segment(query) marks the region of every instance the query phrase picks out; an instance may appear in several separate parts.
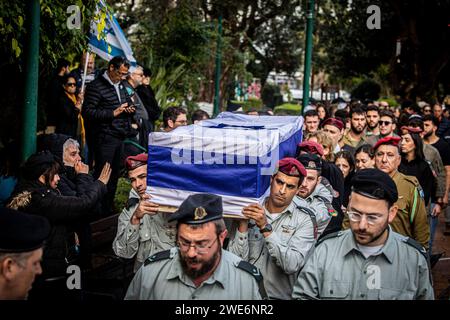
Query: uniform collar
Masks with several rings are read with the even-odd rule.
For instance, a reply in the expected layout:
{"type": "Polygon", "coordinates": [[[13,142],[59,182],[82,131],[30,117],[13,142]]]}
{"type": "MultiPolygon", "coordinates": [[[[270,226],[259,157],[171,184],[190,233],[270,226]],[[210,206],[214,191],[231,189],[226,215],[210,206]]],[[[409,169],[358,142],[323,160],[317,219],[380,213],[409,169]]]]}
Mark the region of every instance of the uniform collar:
{"type": "MultiPolygon", "coordinates": [[[[188,286],[195,287],[193,282],[183,271],[180,260],[180,254],[178,249],[173,259],[174,260],[166,277],[168,280],[172,279],[179,278],[181,282],[188,286]]],[[[221,259],[216,269],[212,275],[206,280],[202,283],[200,287],[206,284],[213,284],[217,282],[221,285],[223,289],[226,289],[227,284],[226,273],[226,267],[224,267],[224,255],[226,254],[222,248],[221,259]]]]}
{"type": "MultiPolygon", "coordinates": [[[[290,201],[292,202],[281,212],[277,215],[276,219],[277,219],[283,215],[283,214],[287,214],[291,215],[294,211],[296,206],[295,205],[294,201],[290,201]]],[[[272,214],[271,211],[270,213],[266,207],[266,203],[268,199],[267,197],[264,202],[264,203],[263,207],[266,214],[266,216],[270,216],[267,214],[272,214]]],[[[297,196],[294,196],[294,200],[295,198],[297,196]]]]}
{"type": "MultiPolygon", "coordinates": [[[[388,236],[386,241],[379,255],[384,255],[387,260],[392,264],[396,253],[394,248],[395,246],[393,236],[394,238],[393,232],[390,226],[388,226],[388,236]]],[[[354,250],[361,252],[358,248],[352,231],[349,229],[343,244],[344,251],[343,252],[344,256],[348,255],[348,254],[354,250]]]]}

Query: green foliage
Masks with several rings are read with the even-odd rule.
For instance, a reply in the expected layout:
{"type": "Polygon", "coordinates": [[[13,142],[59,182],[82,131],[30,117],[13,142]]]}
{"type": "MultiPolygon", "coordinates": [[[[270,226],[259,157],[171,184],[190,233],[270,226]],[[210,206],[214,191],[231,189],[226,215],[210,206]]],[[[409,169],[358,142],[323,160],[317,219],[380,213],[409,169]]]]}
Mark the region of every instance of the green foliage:
{"type": "Polygon", "coordinates": [[[155,92],[155,97],[158,102],[159,106],[164,110],[168,107],[173,106],[179,106],[184,98],[177,89],[177,85],[179,80],[182,76],[185,71],[185,67],[183,63],[177,67],[169,71],[167,69],[165,65],[160,65],[157,70],[156,75],[152,78],[151,85],[155,92]]]}
{"type": "Polygon", "coordinates": [[[125,205],[128,200],[129,196],[129,193],[131,189],[131,184],[129,180],[125,178],[121,177],[118,181],[116,192],[114,199],[114,207],[116,211],[116,213],[119,213],[125,205]]]}
{"type": "Polygon", "coordinates": [[[261,100],[252,98],[245,101],[236,101],[238,100],[230,101],[234,104],[240,105],[242,108],[244,112],[246,112],[252,110],[262,110],[263,106],[263,104],[261,100]]]}
{"type": "Polygon", "coordinates": [[[279,86],[271,84],[266,83],[262,89],[261,96],[263,103],[266,107],[271,108],[273,109],[275,106],[280,105],[283,103],[283,99],[279,86]]]}
{"type": "Polygon", "coordinates": [[[276,107],[275,106],[274,113],[276,115],[293,115],[297,116],[301,114],[301,106],[298,104],[285,103],[276,107]]]}
{"type": "Polygon", "coordinates": [[[381,88],[379,84],[374,81],[370,79],[365,79],[367,80],[362,81],[359,85],[352,90],[351,94],[352,98],[358,99],[363,101],[367,99],[372,100],[377,100],[379,97],[381,88]]]}
{"type": "Polygon", "coordinates": [[[386,98],[381,98],[377,100],[380,101],[385,101],[390,105],[388,106],[395,107],[396,107],[400,105],[396,99],[391,97],[384,97],[386,98]]]}

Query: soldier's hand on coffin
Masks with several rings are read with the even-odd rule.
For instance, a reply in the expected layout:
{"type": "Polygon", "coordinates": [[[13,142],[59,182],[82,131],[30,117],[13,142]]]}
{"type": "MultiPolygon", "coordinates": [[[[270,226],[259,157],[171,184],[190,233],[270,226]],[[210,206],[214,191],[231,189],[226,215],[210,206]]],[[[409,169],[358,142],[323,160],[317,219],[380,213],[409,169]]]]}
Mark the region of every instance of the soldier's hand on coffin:
{"type": "Polygon", "coordinates": [[[259,229],[263,228],[267,224],[267,220],[264,209],[261,205],[257,204],[252,204],[243,208],[242,212],[244,216],[250,219],[254,220],[259,229]]]}
{"type": "Polygon", "coordinates": [[[133,215],[131,220],[132,224],[136,224],[132,222],[138,222],[139,224],[140,219],[142,219],[145,214],[154,215],[158,213],[159,205],[149,201],[150,197],[150,195],[146,194],[144,194],[141,198],[140,202],[133,215]]]}

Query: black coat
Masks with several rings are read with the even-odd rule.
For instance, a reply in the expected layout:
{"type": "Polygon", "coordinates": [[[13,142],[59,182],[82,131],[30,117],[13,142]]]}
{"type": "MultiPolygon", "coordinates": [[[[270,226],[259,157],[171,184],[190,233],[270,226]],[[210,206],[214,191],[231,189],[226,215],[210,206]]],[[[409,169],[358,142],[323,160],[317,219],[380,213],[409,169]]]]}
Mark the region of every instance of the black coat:
{"type": "Polygon", "coordinates": [[[154,124],[155,121],[158,120],[161,114],[161,110],[159,106],[155,97],[155,95],[151,86],[143,85],[141,85],[136,88],[136,91],[141,99],[146,109],[149,116],[149,120],[154,124]]]}
{"type": "Polygon", "coordinates": [[[57,113],[56,127],[55,132],[60,134],[64,134],[76,139],[77,135],[78,121],[78,116],[80,112],[75,106],[72,100],[68,97],[64,91],[61,92],[58,100],[57,113]]]}
{"type": "Polygon", "coordinates": [[[77,188],[87,190],[82,196],[62,196],[58,190],[51,189],[38,181],[22,181],[16,189],[13,198],[13,202],[17,204],[18,209],[26,212],[43,216],[47,218],[51,225],[51,232],[44,249],[43,262],[42,261],[43,273],[43,278],[46,278],[66,275],[66,267],[73,257],[74,239],[73,226],[74,224],[92,214],[92,210],[106,192],[106,185],[99,181],[92,182],[92,178],[88,175],[84,174],[80,174],[77,183],[77,188]]]}
{"type": "Polygon", "coordinates": [[[101,75],[87,85],[82,110],[82,114],[86,124],[86,129],[92,137],[102,134],[109,136],[113,136],[119,139],[123,139],[136,136],[137,132],[131,127],[133,120],[133,114],[124,112],[115,118],[113,113],[115,109],[125,102],[132,106],[132,101],[125,88],[122,82],[119,86],[121,99],[119,101],[116,90],[113,85],[106,80],[103,75],[101,75]]]}

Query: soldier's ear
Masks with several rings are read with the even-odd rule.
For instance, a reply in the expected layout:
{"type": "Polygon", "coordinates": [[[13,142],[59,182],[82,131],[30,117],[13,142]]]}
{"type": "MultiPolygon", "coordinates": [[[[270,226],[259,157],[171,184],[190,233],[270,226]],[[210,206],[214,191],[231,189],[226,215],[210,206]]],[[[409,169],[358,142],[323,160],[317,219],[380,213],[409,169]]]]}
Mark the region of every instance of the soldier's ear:
{"type": "Polygon", "coordinates": [[[398,211],[398,206],[395,204],[393,205],[389,208],[388,220],[389,224],[393,221],[398,211]]]}
{"type": "Polygon", "coordinates": [[[224,241],[226,237],[228,234],[228,232],[226,228],[225,230],[221,231],[223,232],[219,234],[219,239],[221,246],[222,247],[223,247],[224,241]]]}

